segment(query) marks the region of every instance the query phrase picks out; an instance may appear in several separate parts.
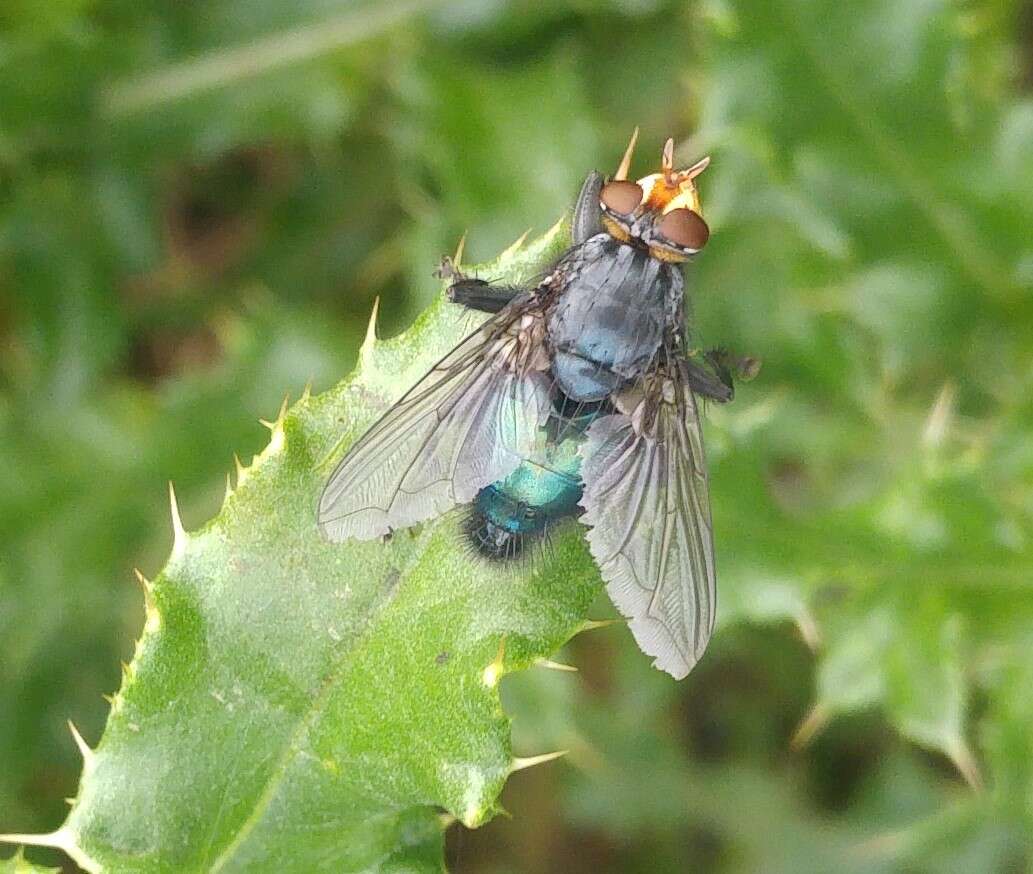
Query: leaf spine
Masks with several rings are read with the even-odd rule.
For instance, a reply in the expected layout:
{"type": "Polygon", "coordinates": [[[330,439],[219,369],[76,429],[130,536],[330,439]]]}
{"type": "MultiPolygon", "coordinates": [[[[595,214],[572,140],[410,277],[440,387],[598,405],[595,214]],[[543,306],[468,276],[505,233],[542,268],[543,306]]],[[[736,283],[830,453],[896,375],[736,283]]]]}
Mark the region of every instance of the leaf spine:
{"type": "Polygon", "coordinates": [[[236,485],[234,490],[239,489],[246,480],[248,476],[248,468],[243,465],[237,453],[234,453],[233,457],[236,476],[236,485]]]}
{"type": "Polygon", "coordinates": [[[482,675],[482,680],[485,686],[489,688],[495,688],[505,671],[504,661],[505,653],[505,645],[506,639],[504,634],[500,639],[497,653],[495,659],[484,668],[482,675]]]}
{"type": "Polygon", "coordinates": [[[522,234],[499,255],[497,260],[501,261],[514,256],[523,246],[531,232],[532,228],[529,228],[522,234]]]}
{"type": "Polygon", "coordinates": [[[374,299],[366,334],[360,349],[359,358],[363,366],[368,365],[373,354],[378,341],[377,336],[377,321],[379,309],[379,296],[374,299]]]}
{"type": "Polygon", "coordinates": [[[134,574],[143,591],[145,600],[145,622],[144,629],[145,633],[156,633],[161,628],[161,619],[154,596],[153,589],[153,585],[142,573],[139,569],[134,568],[134,574]]]}
{"type": "Polygon", "coordinates": [[[510,767],[510,773],[514,773],[541,764],[560,758],[568,754],[569,751],[564,749],[535,756],[525,757],[514,757],[510,767]]]}
{"type": "Polygon", "coordinates": [[[95,759],[94,751],[90,748],[73,722],[69,719],[67,724],[72,735],[74,741],[83,759],[84,765],[84,771],[88,771],[94,765],[95,759]]]}
{"type": "Polygon", "coordinates": [[[174,538],[171,559],[179,559],[185,552],[188,541],[188,535],[183,525],[179,510],[177,497],[175,492],[173,483],[169,481],[169,494],[171,515],[174,538]]]}
{"type": "Polygon", "coordinates": [[[627,147],[619,165],[613,177],[615,181],[627,180],[632,158],[639,134],[639,127],[636,126],[630,139],[627,147]]]}
{"type": "Polygon", "coordinates": [[[551,239],[561,232],[564,227],[566,220],[562,215],[542,236],[540,239],[543,242],[551,241],[551,239]]]}
{"type": "Polygon", "coordinates": [[[577,672],[580,670],[575,666],[561,663],[545,658],[540,658],[535,661],[535,665],[542,668],[564,672],[577,672]]]}
{"type": "Polygon", "coordinates": [[[465,244],[467,236],[466,232],[464,232],[459,239],[455,253],[452,258],[452,265],[458,270],[461,264],[465,248],[465,244]]]}
{"type": "Polygon", "coordinates": [[[575,632],[575,635],[587,631],[608,627],[612,625],[626,623],[625,619],[608,619],[604,620],[584,620],[575,632]]]}
{"type": "Polygon", "coordinates": [[[282,430],[288,408],[289,400],[289,395],[285,395],[275,420],[271,421],[259,418],[259,422],[271,432],[275,434],[276,430],[282,430]]]}

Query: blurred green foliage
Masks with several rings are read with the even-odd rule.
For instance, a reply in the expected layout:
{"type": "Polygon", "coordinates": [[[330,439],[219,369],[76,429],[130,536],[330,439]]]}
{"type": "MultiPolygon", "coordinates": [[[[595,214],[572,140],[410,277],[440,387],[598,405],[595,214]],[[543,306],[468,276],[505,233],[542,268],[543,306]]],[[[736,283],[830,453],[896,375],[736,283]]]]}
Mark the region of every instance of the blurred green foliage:
{"type": "Polygon", "coordinates": [[[0,831],[50,830],[62,820],[80,768],[65,719],[95,742],[144,614],[130,569],[157,570],[171,543],[163,483],[175,480],[189,528],[216,511],[233,452],[255,453],[266,438],[253,419],[273,414],[284,393],[329,386],[351,367],[373,298],[382,295],[382,332],[401,330],[436,291],[430,269],[466,228],[473,261],[487,259],[530,225],[543,229],[568,205],[586,169],[612,170],[633,124],[644,128],[637,170],[653,170],[652,147],[674,134],[682,159],[714,155],[701,187],[714,238],[694,271],[700,341],[761,355],[766,369],[729,407],[708,411],[722,627],[701,667],[680,686],[652,670],[624,632],[612,629],[579,638],[569,655],[583,675],[534,671],[505,682],[519,753],[570,747],[570,761],[516,775],[502,798],[515,817],[449,836],[454,871],[1028,872],[1033,821],[1033,594],[1029,540],[1033,533],[1033,113],[1028,6],[1014,0],[832,3],[789,0],[425,3],[363,5],[321,0],[218,0],[196,3],[7,0],[0,9],[0,718],[0,831]]]}
{"type": "Polygon", "coordinates": [[[0,860],[0,871],[3,874],[45,874],[60,871],[59,868],[46,867],[35,865],[24,858],[24,853],[20,849],[13,857],[4,860],[0,860]]]}

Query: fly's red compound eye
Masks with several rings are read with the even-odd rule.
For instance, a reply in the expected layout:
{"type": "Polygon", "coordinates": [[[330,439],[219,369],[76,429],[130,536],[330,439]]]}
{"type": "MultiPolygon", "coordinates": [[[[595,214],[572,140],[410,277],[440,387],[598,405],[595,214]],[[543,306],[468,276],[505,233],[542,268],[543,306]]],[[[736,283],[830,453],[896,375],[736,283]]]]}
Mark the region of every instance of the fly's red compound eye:
{"type": "Polygon", "coordinates": [[[658,227],[659,232],[665,239],[678,246],[695,251],[701,250],[707,243],[709,236],[709,229],[705,221],[693,210],[686,208],[677,208],[663,216],[658,227]]]}
{"type": "Polygon", "coordinates": [[[600,199],[606,207],[616,213],[623,215],[629,215],[641,204],[643,192],[640,186],[632,182],[624,180],[611,181],[603,187],[600,194],[600,199]]]}

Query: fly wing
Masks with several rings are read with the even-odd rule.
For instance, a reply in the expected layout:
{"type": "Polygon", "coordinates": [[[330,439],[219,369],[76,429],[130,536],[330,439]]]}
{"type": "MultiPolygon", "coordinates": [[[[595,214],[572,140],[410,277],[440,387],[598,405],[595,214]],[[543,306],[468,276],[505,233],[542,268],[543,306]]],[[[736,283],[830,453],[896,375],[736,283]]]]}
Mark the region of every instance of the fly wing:
{"type": "Polygon", "coordinates": [[[319,528],[327,539],[337,542],[350,538],[370,539],[439,515],[454,506],[471,501],[482,488],[514,471],[533,443],[537,429],[547,420],[550,403],[550,383],[542,372],[527,364],[539,351],[527,348],[532,331],[525,330],[538,315],[525,305],[509,307],[465,339],[430,371],[354,444],[331,475],[320,498],[318,514],[319,528]]]}
{"type": "Polygon", "coordinates": [[[630,416],[616,414],[603,417],[591,425],[583,452],[582,476],[585,484],[582,521],[590,527],[587,539],[613,602],[626,617],[641,651],[655,657],[654,665],[681,680],[703,655],[714,626],[716,599],[714,559],[708,487],[701,428],[694,396],[681,375],[675,382],[674,403],[661,402],[650,435],[639,434],[630,416]]]}

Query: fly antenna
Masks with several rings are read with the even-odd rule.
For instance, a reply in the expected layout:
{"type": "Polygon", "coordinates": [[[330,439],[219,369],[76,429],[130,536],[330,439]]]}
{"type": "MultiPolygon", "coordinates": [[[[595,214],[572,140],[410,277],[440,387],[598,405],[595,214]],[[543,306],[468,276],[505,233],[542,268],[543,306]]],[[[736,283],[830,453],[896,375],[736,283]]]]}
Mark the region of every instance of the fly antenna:
{"type": "Polygon", "coordinates": [[[666,141],[663,148],[662,153],[661,167],[664,178],[668,185],[673,187],[675,183],[674,172],[674,139],[669,137],[666,141]]]}
{"type": "Polygon", "coordinates": [[[710,160],[710,156],[705,156],[689,168],[683,171],[679,175],[685,180],[692,180],[698,176],[709,166],[710,160]]]}

